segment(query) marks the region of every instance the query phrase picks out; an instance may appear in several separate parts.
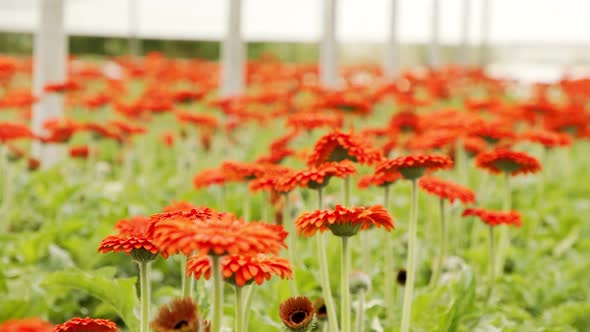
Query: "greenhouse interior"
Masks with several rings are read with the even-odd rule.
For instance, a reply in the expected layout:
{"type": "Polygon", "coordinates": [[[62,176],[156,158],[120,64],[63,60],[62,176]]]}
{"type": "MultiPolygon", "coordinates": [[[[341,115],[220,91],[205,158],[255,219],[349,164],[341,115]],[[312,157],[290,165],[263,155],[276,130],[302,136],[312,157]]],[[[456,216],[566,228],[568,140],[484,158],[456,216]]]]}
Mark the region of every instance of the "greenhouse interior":
{"type": "Polygon", "coordinates": [[[586,168],[590,160],[590,1],[573,0],[0,0],[0,332],[501,332],[590,332],[590,224],[584,219],[590,212],[590,175],[586,168]]]}

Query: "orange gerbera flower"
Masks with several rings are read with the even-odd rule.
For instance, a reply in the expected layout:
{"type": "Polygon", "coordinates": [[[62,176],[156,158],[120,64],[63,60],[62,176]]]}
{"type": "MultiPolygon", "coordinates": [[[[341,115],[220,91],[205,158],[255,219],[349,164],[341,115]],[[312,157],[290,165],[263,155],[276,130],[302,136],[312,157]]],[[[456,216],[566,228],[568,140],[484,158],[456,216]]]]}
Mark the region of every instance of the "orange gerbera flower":
{"type": "Polygon", "coordinates": [[[96,319],[88,317],[84,318],[75,317],[68,321],[64,323],[60,324],[55,327],[54,332],[86,332],[90,331],[95,332],[115,332],[119,331],[117,325],[113,322],[109,320],[105,319],[96,319]]]}
{"type": "Polygon", "coordinates": [[[145,216],[135,216],[133,217],[119,220],[114,227],[121,235],[134,236],[143,236],[147,233],[150,222],[150,218],[145,216]]]}
{"type": "Polygon", "coordinates": [[[234,180],[227,174],[219,169],[205,169],[194,176],[193,180],[193,184],[195,189],[199,189],[211,186],[212,185],[222,185],[229,181],[234,180]]]}
{"type": "Polygon", "coordinates": [[[172,201],[172,203],[167,206],[163,208],[163,212],[167,212],[184,211],[189,211],[197,208],[196,206],[189,202],[183,201],[172,201]]]}
{"type": "Polygon", "coordinates": [[[8,141],[19,139],[26,139],[26,138],[30,139],[35,137],[34,135],[28,127],[22,124],[16,123],[4,122],[0,122],[0,143],[4,143],[8,141]]]}
{"type": "Polygon", "coordinates": [[[24,318],[22,319],[14,319],[8,320],[0,324],[0,332],[53,332],[53,325],[39,318],[24,318]]]}
{"type": "Polygon", "coordinates": [[[434,177],[427,176],[420,179],[419,184],[422,189],[429,193],[437,196],[443,199],[448,199],[452,203],[456,200],[460,201],[464,204],[475,203],[475,193],[470,189],[449,181],[445,181],[441,179],[434,177]]]}
{"type": "MultiPolygon", "coordinates": [[[[232,283],[240,287],[247,285],[255,281],[259,286],[266,280],[270,280],[272,275],[276,275],[282,279],[288,278],[292,278],[292,267],[287,259],[276,256],[257,255],[251,256],[237,255],[239,256],[225,256],[222,261],[222,271],[225,281],[232,283]]],[[[197,255],[192,257],[188,260],[186,271],[188,276],[193,275],[196,279],[200,279],[203,275],[208,280],[211,275],[211,262],[208,256],[197,255]]]]}
{"type": "Polygon", "coordinates": [[[188,123],[205,128],[212,129],[219,127],[219,122],[217,118],[213,115],[205,113],[194,113],[186,111],[176,111],[176,117],[179,122],[188,123]]]}
{"type": "Polygon", "coordinates": [[[542,167],[539,161],[535,158],[525,153],[504,149],[497,149],[495,150],[481,153],[476,158],[476,165],[481,168],[487,170],[492,173],[499,173],[504,172],[513,175],[532,173],[540,171],[542,167]]]}
{"type": "Polygon", "coordinates": [[[68,142],[75,133],[80,129],[80,125],[70,119],[65,118],[63,119],[51,119],[46,121],[43,125],[44,129],[48,132],[48,135],[42,138],[42,141],[48,143],[64,143],[68,142]]]}
{"type": "Polygon", "coordinates": [[[138,134],[142,134],[147,132],[146,128],[123,121],[115,120],[111,120],[113,121],[109,121],[108,125],[113,127],[115,128],[124,135],[126,136],[130,136],[138,134]]]}
{"type": "Polygon", "coordinates": [[[521,137],[524,140],[541,144],[547,148],[570,146],[572,143],[572,139],[569,135],[562,133],[545,130],[531,130],[522,134],[521,137]]]}
{"type": "Polygon", "coordinates": [[[314,129],[325,127],[333,129],[341,128],[343,124],[344,119],[342,115],[338,113],[334,114],[328,113],[317,113],[304,112],[290,115],[287,120],[287,126],[292,127],[297,130],[305,130],[310,131],[314,129]]]}
{"type": "MultiPolygon", "coordinates": [[[[150,222],[150,218],[140,216],[127,219],[123,219],[117,222],[115,227],[120,234],[108,236],[102,240],[97,251],[102,253],[113,252],[124,252],[131,256],[134,260],[142,261],[146,260],[149,261],[155,258],[159,251],[157,247],[152,241],[148,233],[150,222]]],[[[163,257],[167,257],[166,253],[163,253],[163,257]]]]}
{"type": "Polygon", "coordinates": [[[318,231],[323,232],[329,229],[335,236],[350,236],[354,235],[361,229],[367,229],[373,226],[378,227],[384,227],[386,231],[391,231],[395,226],[392,218],[385,208],[379,205],[368,207],[357,207],[347,208],[337,204],[333,210],[318,210],[311,212],[307,212],[298,217],[295,222],[298,234],[305,236],[312,236],[318,231]]]}
{"type": "Polygon", "coordinates": [[[384,186],[392,184],[396,181],[402,177],[400,173],[394,172],[389,172],[387,173],[383,173],[367,175],[360,178],[358,185],[359,188],[363,189],[367,188],[371,186],[384,186]]]}
{"type": "Polygon", "coordinates": [[[512,139],[516,138],[516,134],[509,128],[507,128],[501,124],[491,123],[483,123],[483,122],[470,130],[470,134],[476,136],[483,138],[487,143],[494,144],[503,139],[512,139]]]}
{"type": "Polygon", "coordinates": [[[411,132],[415,132],[419,131],[420,125],[420,118],[415,112],[409,111],[402,111],[394,114],[389,122],[389,128],[394,131],[411,132]]]}
{"type": "Polygon", "coordinates": [[[318,166],[324,163],[334,161],[350,160],[364,164],[372,164],[379,161],[383,158],[379,150],[370,147],[359,137],[350,133],[346,133],[336,130],[321,137],[316,143],[314,147],[313,153],[309,156],[307,164],[310,166],[318,166]]]}
{"type": "Polygon", "coordinates": [[[426,170],[435,171],[433,170],[451,168],[454,162],[447,156],[434,154],[430,155],[416,154],[418,155],[403,156],[384,161],[376,167],[375,174],[384,174],[394,172],[400,172],[405,179],[415,179],[420,177],[424,174],[426,170]]]}
{"type": "Polygon", "coordinates": [[[265,170],[265,165],[255,163],[243,162],[226,161],[221,164],[221,169],[229,178],[238,180],[249,180],[260,177],[264,174],[265,170]]]}
{"type": "Polygon", "coordinates": [[[261,253],[268,253],[277,254],[281,247],[285,247],[284,240],[288,233],[280,226],[254,222],[247,223],[229,214],[214,214],[213,217],[199,222],[191,222],[185,218],[171,218],[154,223],[153,234],[154,241],[163,252],[170,253],[181,252],[187,256],[197,250],[204,255],[251,255],[261,253]]]}
{"type": "Polygon", "coordinates": [[[520,227],[522,223],[521,216],[518,212],[514,211],[505,212],[499,211],[493,211],[480,208],[472,208],[464,210],[462,217],[475,216],[490,226],[495,226],[503,224],[517,226],[515,227],[520,227]]]}
{"type": "Polygon", "coordinates": [[[248,185],[249,190],[256,192],[262,190],[267,190],[271,191],[275,190],[276,186],[280,181],[282,176],[295,172],[292,169],[284,166],[276,165],[278,166],[272,165],[272,167],[267,166],[265,170],[263,175],[257,178],[250,181],[248,185]]]}
{"type": "Polygon", "coordinates": [[[82,145],[80,146],[73,146],[69,148],[69,155],[73,158],[78,158],[85,159],[89,157],[90,151],[89,147],[86,145],[82,145]]]}
{"type": "Polygon", "coordinates": [[[308,169],[286,173],[280,177],[275,186],[276,191],[285,193],[290,192],[298,186],[313,189],[318,189],[327,185],[331,177],[335,176],[340,178],[344,178],[357,172],[353,163],[345,159],[344,161],[327,163],[323,164],[318,167],[313,167],[308,169]]]}
{"type": "Polygon", "coordinates": [[[66,80],[68,81],[47,84],[44,88],[44,91],[47,92],[62,93],[76,91],[80,89],[81,88],[80,84],[75,81],[71,80],[66,80]]]}

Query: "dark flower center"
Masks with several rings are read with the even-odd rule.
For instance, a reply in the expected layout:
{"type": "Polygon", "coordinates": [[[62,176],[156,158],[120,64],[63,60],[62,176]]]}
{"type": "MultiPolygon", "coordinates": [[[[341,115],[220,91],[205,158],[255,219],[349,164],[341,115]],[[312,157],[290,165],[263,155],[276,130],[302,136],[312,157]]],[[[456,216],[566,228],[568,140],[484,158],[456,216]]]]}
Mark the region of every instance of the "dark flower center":
{"type": "Polygon", "coordinates": [[[317,314],[320,315],[327,315],[327,309],[325,305],[320,306],[317,310],[317,314]]]}
{"type": "Polygon", "coordinates": [[[179,330],[189,325],[189,324],[186,320],[182,320],[180,321],[174,325],[173,329],[175,330],[179,330]]]}
{"type": "Polygon", "coordinates": [[[293,323],[298,324],[302,323],[305,319],[307,315],[306,312],[302,311],[297,311],[293,313],[292,313],[290,318],[293,323]]]}

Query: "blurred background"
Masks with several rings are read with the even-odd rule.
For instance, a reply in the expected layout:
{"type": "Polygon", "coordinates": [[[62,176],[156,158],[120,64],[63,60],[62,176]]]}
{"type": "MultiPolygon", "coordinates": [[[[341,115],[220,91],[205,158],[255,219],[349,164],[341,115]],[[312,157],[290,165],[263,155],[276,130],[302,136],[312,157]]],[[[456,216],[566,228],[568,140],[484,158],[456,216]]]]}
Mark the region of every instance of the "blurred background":
{"type": "MultiPolygon", "coordinates": [[[[387,53],[386,46],[392,35],[392,18],[396,18],[395,35],[399,44],[399,67],[409,67],[428,63],[429,47],[435,37],[440,46],[439,62],[443,63],[460,62],[468,64],[479,64],[486,62],[492,72],[528,81],[552,81],[567,73],[585,73],[590,63],[590,36],[587,15],[590,11],[590,2],[584,0],[340,0],[336,9],[336,37],[338,41],[338,57],[342,63],[382,62],[387,53]],[[391,7],[397,2],[396,11],[391,7]]],[[[118,55],[130,53],[144,54],[153,51],[159,51],[170,57],[219,59],[220,55],[220,42],[227,36],[228,24],[229,0],[64,0],[64,25],[69,52],[77,56],[118,55]]],[[[318,60],[318,43],[322,35],[322,0],[243,0],[241,11],[241,31],[243,39],[247,44],[247,56],[252,59],[270,51],[285,61],[313,62],[318,60]]],[[[34,46],[34,33],[39,27],[41,1],[55,0],[0,0],[0,53],[32,55],[34,46]]]]}

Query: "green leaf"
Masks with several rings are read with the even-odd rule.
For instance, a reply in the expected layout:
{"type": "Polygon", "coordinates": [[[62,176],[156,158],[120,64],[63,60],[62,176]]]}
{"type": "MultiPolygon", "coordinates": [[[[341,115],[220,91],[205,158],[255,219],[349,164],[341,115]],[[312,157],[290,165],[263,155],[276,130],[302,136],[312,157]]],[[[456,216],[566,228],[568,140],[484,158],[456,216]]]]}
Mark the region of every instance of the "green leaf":
{"type": "Polygon", "coordinates": [[[45,279],[42,285],[49,287],[59,287],[77,289],[82,290],[106,304],[111,306],[116,313],[121,317],[130,331],[138,331],[139,323],[134,311],[139,303],[136,293],[136,278],[114,278],[115,272],[115,268],[105,268],[89,272],[74,270],[50,273],[45,279]]]}

